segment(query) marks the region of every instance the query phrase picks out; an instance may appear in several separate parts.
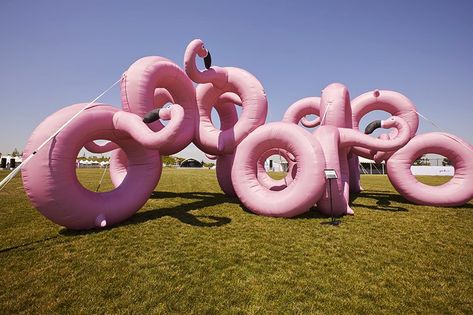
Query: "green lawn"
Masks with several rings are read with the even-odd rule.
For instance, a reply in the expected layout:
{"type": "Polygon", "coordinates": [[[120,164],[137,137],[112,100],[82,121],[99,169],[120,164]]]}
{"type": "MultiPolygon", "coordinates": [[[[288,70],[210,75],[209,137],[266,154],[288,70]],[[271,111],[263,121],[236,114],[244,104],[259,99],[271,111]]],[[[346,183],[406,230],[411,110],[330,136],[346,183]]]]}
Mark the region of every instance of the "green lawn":
{"type": "MultiPolygon", "coordinates": [[[[0,194],[0,313],[135,313],[139,314],[160,313],[272,313],[333,313],[399,314],[412,313],[434,314],[473,313],[473,202],[458,208],[438,208],[411,205],[396,193],[385,176],[362,176],[365,192],[353,197],[352,205],[357,215],[343,218],[339,227],[322,224],[329,220],[312,211],[301,217],[290,219],[261,217],[245,211],[236,199],[227,197],[219,190],[214,170],[164,170],[160,183],[144,208],[127,221],[115,227],[100,231],[74,232],[53,224],[32,208],[23,191],[20,177],[15,178],[0,194]]],[[[101,175],[101,170],[80,170],[79,175],[85,185],[95,190],[101,175]]],[[[101,189],[111,188],[108,178],[101,189]]],[[[7,172],[0,172],[0,178],[6,177],[7,172]]]]}

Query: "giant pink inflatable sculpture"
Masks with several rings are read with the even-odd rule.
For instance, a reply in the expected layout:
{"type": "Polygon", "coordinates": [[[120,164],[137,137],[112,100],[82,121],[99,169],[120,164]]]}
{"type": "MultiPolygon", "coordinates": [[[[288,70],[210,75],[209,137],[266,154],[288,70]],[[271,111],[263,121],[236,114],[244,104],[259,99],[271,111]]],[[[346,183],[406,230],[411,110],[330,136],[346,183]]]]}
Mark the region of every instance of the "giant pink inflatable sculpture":
{"type": "MultiPolygon", "coordinates": [[[[443,206],[462,205],[473,198],[473,147],[458,137],[444,133],[416,134],[419,122],[414,104],[404,96],[394,91],[378,90],[366,93],[352,100],[346,87],[337,83],[327,86],[320,97],[307,97],[296,102],[288,108],[281,122],[265,123],[268,105],[263,87],[253,75],[239,68],[211,66],[210,54],[201,40],[194,40],[188,46],[185,53],[183,70],[173,62],[163,57],[145,57],[132,64],[121,80],[122,111],[105,104],[97,104],[87,109],[65,127],[22,170],[23,183],[28,196],[38,210],[55,223],[73,229],[86,229],[116,224],[128,218],[142,207],[158,183],[161,173],[161,155],[176,154],[193,141],[210,158],[217,160],[217,180],[226,194],[238,197],[245,207],[255,213],[270,216],[292,217],[304,213],[315,205],[321,213],[339,216],[354,213],[349,204],[349,191],[360,191],[358,156],[386,162],[390,181],[401,195],[416,204],[443,206]],[[83,187],[78,181],[75,170],[76,157],[83,147],[94,153],[111,152],[110,173],[115,189],[108,192],[92,192],[83,187]],[[453,179],[440,186],[429,186],[417,181],[410,171],[410,167],[415,159],[426,153],[438,153],[450,159],[455,169],[453,179]],[[264,170],[265,159],[276,154],[282,156],[288,161],[288,174],[284,179],[274,180],[264,170]],[[391,118],[369,124],[364,133],[359,130],[360,120],[374,109],[391,113],[391,118]],[[335,183],[329,185],[324,176],[324,169],[334,169],[339,175],[335,183]],[[214,126],[211,116],[212,107],[216,109],[220,119],[220,130],[214,126]],[[391,129],[388,133],[375,138],[367,134],[378,128],[391,129]],[[204,58],[206,70],[199,70],[196,64],[196,57],[204,58]],[[110,140],[105,144],[99,145],[93,141],[101,139],[110,140]],[[238,117],[235,106],[242,106],[242,114],[238,117]],[[314,120],[306,119],[307,114],[319,116],[314,120]],[[298,124],[308,128],[318,127],[312,133],[298,124]],[[165,126],[160,120],[168,120],[165,126]]],[[[35,129],[24,151],[25,158],[82,109],[85,104],[77,104],[65,108],[48,117],[35,129]]]]}

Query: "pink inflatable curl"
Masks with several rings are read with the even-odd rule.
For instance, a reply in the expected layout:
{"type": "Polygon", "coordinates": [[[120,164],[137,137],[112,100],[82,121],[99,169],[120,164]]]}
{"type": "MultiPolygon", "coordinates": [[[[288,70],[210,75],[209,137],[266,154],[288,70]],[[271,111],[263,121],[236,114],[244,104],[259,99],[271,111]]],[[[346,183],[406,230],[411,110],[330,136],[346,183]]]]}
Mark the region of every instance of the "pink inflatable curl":
{"type": "Polygon", "coordinates": [[[270,190],[277,191],[282,190],[288,187],[292,182],[295,177],[297,170],[297,166],[295,158],[291,153],[283,149],[277,148],[273,148],[262,154],[258,161],[257,166],[257,178],[261,185],[270,190]],[[272,179],[267,173],[264,165],[266,160],[273,155],[277,155],[284,158],[288,164],[287,175],[283,178],[278,180],[272,179]]]}
{"type": "MultiPolygon", "coordinates": [[[[398,92],[387,90],[375,90],[365,93],[355,98],[352,103],[353,128],[359,130],[359,124],[362,118],[371,111],[380,110],[390,113],[391,115],[401,117],[408,123],[410,130],[410,138],[414,137],[417,131],[419,122],[415,106],[408,98],[398,92]]],[[[354,192],[361,192],[360,181],[359,162],[358,155],[370,159],[374,160],[378,163],[388,158],[394,152],[379,152],[359,147],[355,147],[351,149],[349,161],[350,175],[350,190],[354,192]]],[[[384,134],[379,138],[385,140],[396,136],[396,130],[392,130],[389,135],[384,134]]]]}
{"type": "MultiPolygon", "coordinates": [[[[278,125],[271,124],[260,127],[255,131],[237,147],[232,177],[236,193],[245,205],[254,212],[267,215],[284,216],[291,216],[305,212],[316,203],[320,212],[336,216],[354,213],[348,204],[349,196],[349,152],[352,147],[357,146],[374,150],[388,151],[398,149],[408,141],[410,132],[409,127],[403,119],[398,117],[393,117],[380,123],[382,128],[396,128],[398,131],[392,139],[376,139],[353,129],[351,107],[348,91],[344,85],[335,83],[330,85],[323,90],[321,98],[305,98],[295,103],[285,112],[284,119],[285,123],[278,125]],[[295,130],[304,130],[294,125],[301,121],[307,114],[314,114],[319,116],[310,126],[320,125],[311,138],[312,145],[322,149],[316,153],[306,153],[319,162],[322,168],[332,168],[336,170],[339,176],[335,186],[331,188],[333,203],[333,209],[330,205],[328,189],[325,189],[325,181],[323,175],[318,174],[319,182],[315,177],[302,183],[302,179],[296,180],[301,165],[296,153],[287,148],[288,143],[300,142],[300,138],[295,130]],[[274,181],[267,175],[263,167],[264,160],[281,149],[287,160],[293,163],[291,172],[285,179],[285,183],[274,181]],[[280,196],[294,201],[292,196],[294,187],[304,192],[299,197],[305,208],[299,204],[281,203],[275,213],[272,209],[273,204],[263,203],[263,199],[271,199],[266,191],[279,191],[280,196]],[[281,140],[283,131],[287,134],[295,133],[291,139],[281,140]],[[311,188],[312,194],[303,189],[302,184],[311,188]],[[263,144],[263,139],[266,135],[268,143],[263,144]],[[252,167],[256,163],[256,171],[252,167]],[[237,174],[247,174],[238,177],[237,174]]],[[[298,152],[299,156],[304,153],[298,152]]]]}
{"type": "Polygon", "coordinates": [[[288,108],[285,113],[282,121],[297,124],[300,122],[303,126],[309,128],[313,128],[320,125],[320,117],[318,117],[310,122],[305,116],[310,115],[315,115],[320,116],[320,101],[320,97],[308,97],[297,101],[288,108]]]}
{"type": "MultiPolygon", "coordinates": [[[[116,132],[113,122],[113,116],[119,111],[111,106],[103,105],[96,105],[85,110],[40,151],[36,153],[35,161],[26,165],[22,170],[22,174],[25,191],[36,208],[46,217],[57,224],[73,229],[85,229],[113,225],[128,218],[144,205],[159,180],[161,172],[160,152],[147,150],[143,146],[127,136],[116,132]],[[82,147],[97,139],[107,139],[120,147],[126,154],[128,160],[127,175],[120,180],[115,182],[117,188],[108,192],[92,192],[83,187],[79,182],[76,175],[76,158],[82,147]]],[[[24,157],[28,156],[46,139],[82,108],[86,104],[77,104],[65,108],[53,114],[43,121],[35,130],[30,138],[24,151],[24,157]]]]}
{"type": "Polygon", "coordinates": [[[372,150],[387,151],[392,151],[397,149],[407,143],[410,138],[410,130],[409,126],[405,120],[399,117],[394,116],[385,121],[381,121],[381,127],[386,129],[393,128],[397,129],[396,137],[389,139],[376,139],[352,128],[352,116],[350,100],[348,90],[344,85],[337,83],[329,85],[323,90],[320,105],[320,114],[323,118],[319,127],[314,134],[316,138],[322,145],[326,163],[325,167],[331,169],[335,169],[339,177],[336,182],[336,187],[331,186],[331,192],[333,207],[330,204],[329,194],[327,192],[317,203],[319,211],[328,215],[334,215],[353,214],[353,210],[349,206],[349,197],[350,165],[348,159],[351,148],[356,146],[372,150]]]}
{"type": "MultiPolygon", "coordinates": [[[[152,130],[160,130],[159,134],[155,134],[141,124],[138,124],[138,131],[132,130],[136,122],[137,118],[131,114],[127,119],[131,119],[132,124],[128,126],[123,126],[117,124],[121,130],[135,135],[138,141],[141,141],[147,144],[151,149],[162,148],[169,145],[171,141],[166,141],[167,137],[178,132],[179,124],[176,124],[176,119],[168,128],[159,126],[161,124],[160,120],[146,125],[152,130]],[[153,138],[158,138],[160,143],[161,144],[153,143],[153,138]],[[144,134],[140,134],[139,130],[144,131],[144,134]]],[[[127,173],[128,161],[126,154],[119,146],[112,142],[101,145],[94,142],[90,142],[83,147],[93,153],[104,153],[112,151],[110,159],[110,177],[115,187],[118,187],[125,177],[127,173]]],[[[156,106],[160,107],[167,103],[173,103],[172,97],[166,89],[156,89],[154,97],[156,106]]],[[[171,107],[161,108],[159,115],[162,120],[170,120],[172,117],[171,107]]],[[[180,121],[182,121],[182,115],[178,115],[181,116],[180,121]]],[[[179,108],[174,109],[179,111],[179,108]]]]}
{"type": "Polygon", "coordinates": [[[179,104],[175,104],[169,109],[163,110],[164,114],[159,113],[162,115],[169,116],[170,120],[168,124],[164,128],[157,132],[155,132],[148,127],[140,116],[132,113],[121,111],[114,114],[113,120],[115,128],[119,131],[125,132],[146,148],[163,151],[170,151],[169,147],[176,148],[174,140],[179,137],[182,130],[189,126],[185,124],[185,115],[184,110],[179,104]]]}
{"type": "Polygon", "coordinates": [[[195,144],[203,151],[212,155],[218,155],[231,154],[239,143],[252,131],[265,122],[267,111],[267,99],[263,88],[258,80],[248,72],[238,68],[228,67],[222,68],[208,65],[208,69],[200,72],[197,68],[195,59],[197,55],[208,60],[210,56],[208,51],[201,40],[197,39],[191,42],[187,47],[184,58],[185,70],[188,75],[194,82],[199,83],[196,90],[197,102],[200,119],[197,128],[194,140],[195,144]],[[236,93],[241,101],[242,111],[240,118],[232,128],[218,130],[213,124],[211,120],[211,109],[216,104],[219,97],[226,92],[236,93]]]}
{"type": "MultiPolygon", "coordinates": [[[[355,98],[352,102],[353,129],[358,130],[361,119],[370,112],[377,110],[381,110],[389,113],[393,116],[397,116],[405,120],[409,126],[410,132],[410,139],[414,137],[418,129],[419,121],[415,106],[408,98],[398,92],[386,90],[375,90],[363,94],[355,98]]],[[[394,152],[378,152],[375,150],[369,150],[365,148],[353,147],[352,152],[357,155],[380,162],[387,159],[394,152]]],[[[386,139],[396,137],[396,130],[392,130],[386,139]]]]}
{"type": "Polygon", "coordinates": [[[463,140],[451,134],[436,132],[416,136],[405,146],[396,152],[387,160],[388,176],[392,184],[401,195],[410,201],[417,204],[435,206],[457,206],[465,204],[473,198],[473,147],[463,140]],[[413,162],[418,158],[426,153],[434,153],[442,155],[449,159],[454,167],[455,171],[454,176],[445,184],[438,186],[432,186],[421,183],[416,178],[411,172],[410,168],[413,162]]]}
{"type": "MultiPolygon", "coordinates": [[[[134,118],[130,115],[120,114],[120,119],[129,119],[132,124],[142,132],[149,134],[146,130],[157,131],[168,128],[171,123],[174,127],[178,132],[172,134],[173,139],[166,139],[167,143],[163,145],[158,145],[151,140],[143,139],[148,146],[156,145],[161,147],[159,152],[163,155],[169,155],[174,154],[182,150],[192,141],[194,134],[197,111],[194,86],[182,69],[171,61],[163,57],[152,56],[142,58],[131,65],[124,75],[124,79],[121,84],[122,105],[124,110],[139,116],[134,118]],[[168,102],[176,103],[184,110],[171,110],[174,115],[173,119],[166,127],[158,120],[148,125],[139,121],[139,118],[143,118],[146,114],[158,107],[168,102]]],[[[131,129],[122,125],[123,129],[130,133],[131,129]]],[[[160,111],[160,118],[164,119],[163,115],[160,111]]],[[[135,134],[137,137],[138,130],[135,134]]]]}
{"type": "Polygon", "coordinates": [[[325,162],[321,146],[307,131],[293,124],[282,122],[275,122],[259,127],[240,143],[236,150],[232,174],[234,188],[241,202],[254,213],[270,216],[283,217],[292,217],[303,213],[313,206],[323,193],[325,186],[323,171],[325,162]],[[297,167],[287,176],[291,179],[285,187],[276,187],[272,185],[268,187],[267,178],[259,178],[262,172],[257,172],[257,165],[269,154],[276,149],[290,153],[289,159],[293,159],[297,167]]]}
{"type": "MultiPolygon", "coordinates": [[[[142,58],[132,64],[125,74],[121,84],[122,106],[126,112],[121,112],[114,117],[114,123],[118,130],[124,131],[146,147],[152,149],[159,149],[161,155],[170,155],[179,152],[191,142],[194,135],[196,112],[195,90],[192,83],[184,72],[171,61],[165,58],[156,56],[142,58]],[[145,115],[156,108],[160,108],[159,118],[163,120],[171,120],[165,127],[159,119],[146,125],[142,120],[145,115]],[[169,107],[162,108],[167,103],[175,104],[169,107]]],[[[110,174],[113,184],[118,183],[126,176],[128,161],[124,152],[119,149],[112,153],[110,161],[110,174]]]]}
{"type": "MultiPolygon", "coordinates": [[[[227,92],[221,95],[217,101],[215,108],[219,116],[220,122],[220,127],[223,131],[234,127],[238,120],[238,115],[234,105],[238,105],[241,106],[241,101],[236,94],[227,92]]],[[[230,154],[216,156],[212,159],[216,159],[216,174],[219,185],[224,193],[229,196],[236,196],[231,177],[231,170],[233,165],[234,153],[230,154]]]]}

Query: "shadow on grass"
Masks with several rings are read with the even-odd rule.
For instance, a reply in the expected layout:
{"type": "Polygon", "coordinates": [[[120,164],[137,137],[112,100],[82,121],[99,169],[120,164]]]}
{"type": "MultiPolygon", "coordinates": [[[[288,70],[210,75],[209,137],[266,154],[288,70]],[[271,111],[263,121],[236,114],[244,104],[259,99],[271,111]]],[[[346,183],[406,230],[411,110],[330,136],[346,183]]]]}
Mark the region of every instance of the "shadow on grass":
{"type": "MultiPolygon", "coordinates": [[[[327,219],[331,217],[326,215],[319,213],[316,207],[311,207],[308,211],[299,215],[292,217],[281,217],[281,219],[292,220],[313,219],[327,219]]],[[[249,214],[257,216],[262,216],[252,212],[252,211],[248,209],[242,204],[240,204],[240,208],[245,212],[249,214]]],[[[238,199],[236,199],[236,203],[239,203],[238,199]]]]}
{"type": "MultiPolygon", "coordinates": [[[[98,233],[118,227],[137,224],[167,216],[175,218],[186,224],[199,227],[216,227],[225,225],[231,222],[231,218],[209,215],[198,215],[188,212],[200,210],[204,208],[226,203],[238,204],[242,210],[251,215],[256,215],[239,202],[238,198],[228,196],[222,193],[196,192],[189,192],[179,193],[164,191],[156,191],[151,194],[150,199],[164,199],[181,198],[195,200],[194,202],[180,204],[174,207],[164,208],[158,208],[146,211],[139,212],[120,224],[102,229],[84,230],[70,230],[65,228],[58,232],[64,236],[72,236],[98,233]]],[[[362,207],[379,211],[408,212],[408,208],[397,206],[393,206],[392,202],[408,205],[415,205],[399,195],[386,191],[364,191],[350,195],[350,204],[355,207],[362,207]],[[360,197],[372,199],[376,200],[376,205],[368,205],[354,202],[360,197]]],[[[330,216],[325,215],[318,212],[316,207],[312,207],[308,212],[302,214],[288,219],[294,220],[309,219],[330,219],[330,216]]],[[[455,208],[473,208],[473,204],[466,204],[455,208]]],[[[322,224],[333,224],[331,221],[322,224]]],[[[18,246],[19,247],[29,245],[29,244],[18,246]]]]}
{"type": "Polygon", "coordinates": [[[158,208],[146,211],[138,212],[126,220],[116,225],[102,229],[84,230],[78,230],[62,229],[59,233],[65,236],[72,236],[97,233],[119,227],[138,224],[168,216],[175,218],[183,223],[194,226],[203,227],[216,227],[225,225],[231,222],[231,218],[209,215],[197,215],[188,212],[225,203],[238,203],[238,199],[219,193],[197,192],[180,193],[168,192],[158,192],[156,191],[151,194],[150,199],[165,199],[180,198],[197,200],[189,203],[180,204],[174,207],[164,208],[158,208]]]}
{"type": "Polygon", "coordinates": [[[316,207],[311,207],[308,212],[298,215],[292,218],[293,219],[326,219],[331,217],[326,215],[325,215],[319,212],[316,207]]]}
{"type": "Polygon", "coordinates": [[[403,212],[408,212],[407,208],[399,206],[393,206],[392,203],[393,202],[404,204],[412,204],[407,200],[399,194],[395,194],[385,191],[361,191],[363,192],[351,194],[350,197],[351,204],[355,207],[362,207],[374,210],[380,211],[403,212]],[[354,201],[360,197],[363,198],[367,198],[376,200],[376,206],[374,205],[358,204],[354,201]]]}
{"type": "Polygon", "coordinates": [[[469,203],[461,206],[453,207],[456,208],[460,208],[473,209],[473,204],[469,203]]]}
{"type": "MultiPolygon", "coordinates": [[[[353,206],[363,207],[375,210],[384,211],[395,211],[393,212],[402,211],[410,211],[406,208],[392,205],[392,202],[404,204],[408,206],[412,206],[417,205],[403,197],[399,194],[392,193],[388,191],[363,191],[359,193],[355,193],[350,195],[350,199],[353,206]],[[378,206],[370,205],[356,204],[355,201],[358,197],[372,199],[376,200],[376,205],[378,206]]],[[[455,209],[473,209],[473,204],[469,203],[460,206],[448,207],[455,209]]]]}
{"type": "Polygon", "coordinates": [[[33,245],[38,244],[44,243],[50,240],[55,239],[59,237],[59,235],[55,235],[55,236],[48,237],[43,239],[34,241],[27,243],[22,244],[9,247],[0,249],[0,253],[8,252],[12,250],[19,249],[33,245]]]}
{"type": "Polygon", "coordinates": [[[231,222],[231,218],[207,215],[196,215],[188,212],[195,210],[199,210],[203,208],[214,206],[225,203],[232,202],[232,199],[223,194],[213,193],[203,193],[199,192],[193,193],[154,192],[153,192],[150,198],[152,199],[175,198],[200,199],[190,203],[181,204],[177,206],[168,208],[159,208],[147,211],[137,213],[121,225],[135,224],[160,218],[166,216],[173,217],[179,220],[183,223],[194,226],[205,227],[215,227],[225,225],[231,222]]]}

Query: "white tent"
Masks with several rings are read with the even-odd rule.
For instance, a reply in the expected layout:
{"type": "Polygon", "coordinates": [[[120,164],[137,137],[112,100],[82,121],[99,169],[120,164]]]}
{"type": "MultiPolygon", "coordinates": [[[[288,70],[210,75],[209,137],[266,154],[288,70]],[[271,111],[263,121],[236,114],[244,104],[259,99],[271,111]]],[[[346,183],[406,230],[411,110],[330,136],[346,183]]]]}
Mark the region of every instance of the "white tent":
{"type": "Polygon", "coordinates": [[[362,157],[359,157],[359,165],[360,173],[363,174],[382,174],[380,175],[386,174],[385,162],[383,161],[379,164],[378,164],[373,160],[362,157]]]}

